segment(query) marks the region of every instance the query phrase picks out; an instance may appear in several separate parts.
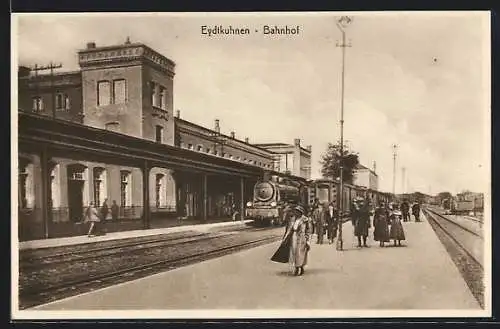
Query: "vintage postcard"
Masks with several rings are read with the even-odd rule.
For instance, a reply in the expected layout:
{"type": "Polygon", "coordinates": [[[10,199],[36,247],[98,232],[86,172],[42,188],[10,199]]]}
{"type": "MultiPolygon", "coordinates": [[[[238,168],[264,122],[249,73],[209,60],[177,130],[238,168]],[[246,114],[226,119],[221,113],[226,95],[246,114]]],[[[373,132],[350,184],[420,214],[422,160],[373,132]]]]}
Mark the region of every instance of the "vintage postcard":
{"type": "Polygon", "coordinates": [[[490,12],[433,12],[78,13],[12,14],[12,23],[12,261],[12,319],[243,319],[310,318],[491,317],[491,289],[490,12]]]}

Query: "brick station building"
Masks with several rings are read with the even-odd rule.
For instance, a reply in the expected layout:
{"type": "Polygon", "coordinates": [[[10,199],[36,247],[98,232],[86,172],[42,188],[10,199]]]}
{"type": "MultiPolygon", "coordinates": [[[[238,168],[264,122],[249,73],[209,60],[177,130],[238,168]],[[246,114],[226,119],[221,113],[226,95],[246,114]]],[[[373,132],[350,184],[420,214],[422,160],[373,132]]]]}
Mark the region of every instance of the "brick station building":
{"type": "MultiPolygon", "coordinates": [[[[173,98],[175,63],[142,43],[132,43],[127,39],[126,43],[112,46],[97,47],[95,43],[88,43],[86,48],[78,51],[79,71],[39,74],[26,67],[19,67],[18,86],[19,110],[108,130],[135,137],[249,164],[267,170],[274,170],[276,159],[280,157],[271,147],[250,144],[247,137],[244,141],[236,138],[234,131],[228,136],[220,132],[219,119],[211,130],[182,119],[178,111],[174,117],[173,98]]],[[[66,234],[70,234],[72,224],[81,222],[84,209],[91,201],[100,207],[106,198],[109,208],[115,201],[119,208],[118,219],[140,219],[143,206],[142,172],[137,168],[59,158],[51,158],[49,165],[50,178],[51,222],[67,226],[66,234]]],[[[149,206],[155,218],[200,218],[202,210],[204,183],[208,188],[208,216],[218,218],[230,216],[239,202],[239,181],[236,177],[211,175],[207,177],[192,172],[154,167],[149,174],[149,206]]],[[[40,210],[41,195],[40,178],[40,160],[36,155],[19,152],[19,216],[20,234],[29,239],[40,235],[31,231],[41,219],[40,210]]],[[[310,163],[310,147],[305,149],[298,146],[306,162],[310,163]]],[[[245,198],[251,198],[253,184],[246,184],[245,189],[245,198]]],[[[293,174],[307,178],[311,174],[306,171],[293,171],[293,174]]],[[[107,219],[112,220],[110,212],[107,219]]]]}

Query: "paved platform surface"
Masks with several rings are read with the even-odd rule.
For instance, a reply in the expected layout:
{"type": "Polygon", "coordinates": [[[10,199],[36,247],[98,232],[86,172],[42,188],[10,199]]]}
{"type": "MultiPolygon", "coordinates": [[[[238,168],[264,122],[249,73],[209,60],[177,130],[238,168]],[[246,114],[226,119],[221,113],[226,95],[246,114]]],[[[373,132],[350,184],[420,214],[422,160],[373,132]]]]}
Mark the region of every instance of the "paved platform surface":
{"type": "Polygon", "coordinates": [[[371,248],[356,248],[351,223],[346,223],[344,227],[344,238],[345,251],[337,252],[334,245],[313,245],[310,253],[309,263],[303,276],[295,277],[290,274],[288,265],[270,262],[270,258],[278,246],[278,242],[137,280],[36,307],[30,310],[144,310],[215,309],[238,310],[292,309],[347,310],[353,309],[374,310],[480,310],[479,306],[444,248],[427,221],[403,223],[407,239],[402,247],[392,247],[380,248],[377,243],[370,241],[371,248]]]}
{"type": "Polygon", "coordinates": [[[218,222],[207,224],[201,224],[177,226],[153,229],[141,230],[134,230],[108,233],[105,235],[92,237],[90,238],[86,235],[62,238],[55,238],[39,240],[24,241],[19,243],[19,250],[55,247],[105,241],[116,240],[136,237],[156,235],[179,232],[196,231],[203,231],[218,227],[231,226],[236,226],[252,222],[251,220],[246,220],[244,221],[230,221],[218,222]]]}

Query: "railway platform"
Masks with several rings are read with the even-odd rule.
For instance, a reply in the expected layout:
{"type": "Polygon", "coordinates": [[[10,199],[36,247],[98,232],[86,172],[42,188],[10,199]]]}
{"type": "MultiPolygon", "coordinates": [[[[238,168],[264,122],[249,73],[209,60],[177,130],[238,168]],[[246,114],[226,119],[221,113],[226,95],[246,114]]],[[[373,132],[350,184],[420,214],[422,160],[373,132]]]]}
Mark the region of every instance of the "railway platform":
{"type": "Polygon", "coordinates": [[[207,318],[240,316],[245,317],[277,317],[277,310],[294,310],[293,313],[286,313],[286,317],[335,316],[352,316],[361,310],[369,310],[371,316],[378,316],[387,310],[397,311],[426,310],[431,312],[429,316],[445,316],[444,310],[459,312],[455,316],[479,316],[484,314],[455,265],[424,216],[424,221],[403,223],[407,239],[401,247],[379,247],[370,235],[369,248],[358,248],[350,222],[344,225],[344,252],[337,251],[334,244],[312,245],[304,275],[297,277],[291,275],[288,265],[271,262],[270,258],[280,243],[274,243],[117,285],[35,307],[26,311],[52,311],[51,315],[64,316],[69,309],[73,318],[97,317],[112,318],[113,311],[118,311],[117,318],[134,316],[124,311],[141,310],[139,317],[148,317],[146,310],[162,310],[150,316],[156,318],[171,318],[187,316],[184,312],[198,310],[189,316],[207,318]],[[209,310],[220,310],[214,313],[209,310]]]}
{"type": "Polygon", "coordinates": [[[104,235],[95,236],[90,238],[86,235],[74,236],[70,237],[23,241],[19,243],[19,250],[36,249],[56,247],[75,245],[116,240],[149,236],[173,233],[193,231],[204,231],[219,227],[244,225],[253,221],[250,220],[224,221],[220,220],[215,220],[205,224],[196,224],[147,229],[124,231],[108,233],[104,235]]]}

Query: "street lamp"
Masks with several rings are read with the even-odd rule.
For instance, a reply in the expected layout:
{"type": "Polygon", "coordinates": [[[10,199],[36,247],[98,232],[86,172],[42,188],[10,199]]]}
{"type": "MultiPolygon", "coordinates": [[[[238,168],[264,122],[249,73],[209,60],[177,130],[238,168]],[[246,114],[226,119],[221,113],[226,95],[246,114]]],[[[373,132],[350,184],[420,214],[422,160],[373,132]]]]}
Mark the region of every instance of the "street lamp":
{"type": "Polygon", "coordinates": [[[341,107],[340,130],[341,137],[340,144],[340,193],[339,198],[340,204],[338,226],[339,224],[339,236],[337,242],[336,249],[340,251],[343,250],[343,238],[342,234],[344,205],[343,204],[343,156],[344,158],[343,149],[343,131],[344,117],[343,119],[344,111],[344,88],[345,66],[345,48],[351,46],[346,44],[345,39],[345,28],[349,25],[353,19],[347,16],[343,16],[336,20],[336,24],[341,33],[342,37],[341,45],[337,43],[336,47],[342,47],[342,60],[341,83],[341,107]]]}

